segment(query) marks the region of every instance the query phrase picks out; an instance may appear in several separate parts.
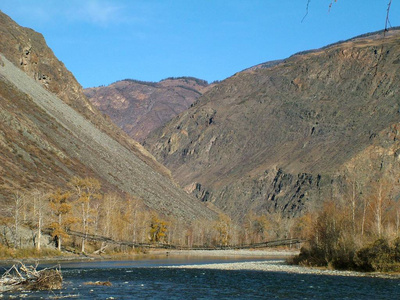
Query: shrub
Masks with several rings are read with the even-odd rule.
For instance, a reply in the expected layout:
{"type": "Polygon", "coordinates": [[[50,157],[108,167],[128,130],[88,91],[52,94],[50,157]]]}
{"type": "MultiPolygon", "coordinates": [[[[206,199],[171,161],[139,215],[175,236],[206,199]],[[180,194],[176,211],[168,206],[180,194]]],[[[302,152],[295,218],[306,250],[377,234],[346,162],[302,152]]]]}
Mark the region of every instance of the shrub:
{"type": "Polygon", "coordinates": [[[385,238],[380,238],[373,243],[361,249],[356,253],[355,260],[356,265],[359,270],[364,271],[378,271],[382,272],[395,271],[400,271],[400,239],[398,238],[395,239],[391,247],[389,243],[385,238]]]}

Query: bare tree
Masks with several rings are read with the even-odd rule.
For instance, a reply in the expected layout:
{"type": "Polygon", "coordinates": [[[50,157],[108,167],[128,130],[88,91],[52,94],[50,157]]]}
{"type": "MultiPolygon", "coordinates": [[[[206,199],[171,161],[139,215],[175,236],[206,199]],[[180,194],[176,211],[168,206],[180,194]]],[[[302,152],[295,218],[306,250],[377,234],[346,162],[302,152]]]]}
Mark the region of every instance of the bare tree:
{"type": "Polygon", "coordinates": [[[41,243],[42,231],[44,224],[44,219],[47,211],[48,201],[48,197],[45,192],[35,189],[32,193],[33,200],[34,204],[34,221],[36,224],[36,249],[40,251],[41,249],[41,243]]]}
{"type": "Polygon", "coordinates": [[[81,252],[85,253],[85,243],[87,239],[87,235],[89,234],[89,225],[91,221],[91,206],[93,201],[100,198],[99,192],[101,187],[100,183],[97,179],[93,178],[83,178],[75,177],[71,180],[70,184],[74,189],[76,193],[77,199],[77,203],[80,207],[81,221],[81,229],[84,234],[82,238],[81,252]]]}
{"type": "Polygon", "coordinates": [[[24,208],[25,202],[24,197],[25,199],[25,195],[22,194],[18,191],[14,193],[14,210],[13,214],[14,218],[14,229],[13,227],[14,235],[14,247],[18,249],[19,239],[19,232],[20,228],[19,228],[23,220],[21,215],[24,208]]]}
{"type": "MultiPolygon", "coordinates": [[[[392,0],[389,0],[387,6],[387,10],[385,22],[384,32],[388,31],[391,26],[389,17],[390,13],[391,3],[392,5],[392,0]]],[[[304,16],[301,21],[302,23],[304,20],[307,16],[309,12],[309,6],[311,2],[311,0],[307,0],[306,5],[306,11],[304,16]]],[[[334,2],[337,2],[337,0],[331,0],[331,1],[328,7],[328,11],[330,11],[332,7],[334,2]]]]}

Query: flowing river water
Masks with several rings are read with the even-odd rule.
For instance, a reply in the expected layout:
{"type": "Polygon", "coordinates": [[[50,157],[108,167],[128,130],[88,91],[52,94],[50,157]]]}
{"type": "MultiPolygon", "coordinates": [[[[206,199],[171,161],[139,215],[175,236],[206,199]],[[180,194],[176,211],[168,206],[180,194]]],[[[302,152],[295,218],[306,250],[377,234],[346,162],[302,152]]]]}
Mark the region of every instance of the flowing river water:
{"type": "MultiPolygon", "coordinates": [[[[162,257],[164,258],[119,261],[67,262],[60,264],[64,280],[64,286],[62,290],[56,291],[24,292],[13,294],[0,294],[0,298],[7,299],[18,299],[22,298],[33,299],[165,299],[400,299],[400,279],[392,278],[379,278],[368,276],[350,276],[346,273],[341,273],[326,275],[319,273],[302,273],[285,266],[284,259],[239,258],[235,257],[217,258],[191,257],[162,257]],[[113,286],[103,286],[87,284],[87,282],[109,281],[113,286]],[[258,270],[251,265],[264,268],[268,266],[267,270],[258,270]]],[[[51,265],[42,265],[46,267],[51,265]]]]}

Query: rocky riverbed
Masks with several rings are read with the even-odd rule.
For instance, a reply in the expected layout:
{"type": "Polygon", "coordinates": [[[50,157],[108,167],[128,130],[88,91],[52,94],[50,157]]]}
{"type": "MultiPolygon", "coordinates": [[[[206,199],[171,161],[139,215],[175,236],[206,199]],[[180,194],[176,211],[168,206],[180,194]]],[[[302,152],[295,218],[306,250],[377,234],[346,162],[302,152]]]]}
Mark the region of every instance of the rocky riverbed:
{"type": "Polygon", "coordinates": [[[190,250],[186,251],[171,251],[170,255],[182,255],[205,256],[227,256],[250,257],[258,258],[263,257],[269,260],[263,260],[239,262],[216,263],[200,264],[193,264],[174,266],[169,266],[169,268],[202,269],[236,270],[268,271],[269,272],[281,272],[301,274],[329,275],[334,276],[350,276],[365,277],[396,278],[400,279],[400,274],[390,274],[374,272],[365,272],[345,271],[306,267],[294,265],[290,265],[286,262],[286,258],[298,254],[298,250],[214,250],[210,251],[196,250],[190,250]]]}

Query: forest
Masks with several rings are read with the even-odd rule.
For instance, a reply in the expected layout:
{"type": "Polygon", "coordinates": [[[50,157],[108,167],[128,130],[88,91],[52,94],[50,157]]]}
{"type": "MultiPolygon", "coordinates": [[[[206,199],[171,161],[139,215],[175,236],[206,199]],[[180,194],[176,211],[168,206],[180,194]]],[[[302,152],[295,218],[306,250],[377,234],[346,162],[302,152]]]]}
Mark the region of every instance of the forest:
{"type": "Polygon", "coordinates": [[[78,253],[121,252],[141,251],[140,245],[171,245],[184,248],[203,247],[216,248],[251,244],[264,242],[270,239],[286,238],[292,235],[293,220],[284,220],[283,215],[278,213],[267,216],[249,213],[239,225],[228,216],[220,212],[217,220],[213,222],[206,220],[196,220],[189,224],[170,216],[161,215],[145,205],[142,200],[130,196],[109,192],[104,192],[99,181],[94,178],[84,178],[74,177],[69,182],[67,190],[58,189],[50,192],[34,189],[24,193],[16,192],[13,196],[13,203],[2,210],[0,228],[0,240],[3,256],[17,256],[20,251],[22,256],[27,254],[26,249],[47,253],[48,249],[78,253]]]}
{"type": "Polygon", "coordinates": [[[195,220],[191,225],[170,216],[161,215],[145,206],[141,199],[109,192],[105,193],[97,179],[73,177],[69,182],[68,189],[49,192],[35,189],[25,193],[17,192],[13,195],[14,202],[7,209],[3,209],[0,227],[1,258],[28,256],[34,254],[55,255],[62,252],[83,253],[137,253],[152,245],[174,246],[189,249],[198,247],[221,248],[243,246],[283,239],[298,238],[304,241],[299,256],[292,259],[292,263],[310,266],[321,266],[336,269],[349,269],[365,271],[400,271],[400,205],[396,197],[397,182],[390,175],[369,183],[368,187],[361,186],[355,177],[347,177],[348,187],[334,196],[311,208],[302,216],[290,218],[281,213],[274,213],[259,215],[253,212],[248,213],[240,222],[235,222],[227,215],[220,213],[217,221],[195,220]]]}

